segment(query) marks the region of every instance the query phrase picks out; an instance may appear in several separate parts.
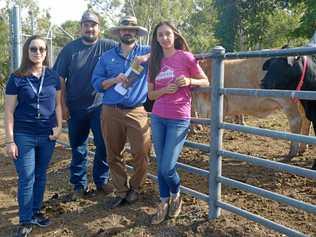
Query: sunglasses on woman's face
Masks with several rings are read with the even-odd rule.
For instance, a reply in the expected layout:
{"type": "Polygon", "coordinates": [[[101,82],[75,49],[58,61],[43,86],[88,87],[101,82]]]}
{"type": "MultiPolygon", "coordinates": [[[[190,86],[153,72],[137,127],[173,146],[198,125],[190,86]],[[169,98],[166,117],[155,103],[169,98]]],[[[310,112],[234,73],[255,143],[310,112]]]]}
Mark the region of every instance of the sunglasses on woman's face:
{"type": "Polygon", "coordinates": [[[38,47],[31,47],[29,48],[30,52],[35,53],[37,53],[38,50],[42,55],[46,50],[46,48],[42,47],[36,48],[38,47]]]}

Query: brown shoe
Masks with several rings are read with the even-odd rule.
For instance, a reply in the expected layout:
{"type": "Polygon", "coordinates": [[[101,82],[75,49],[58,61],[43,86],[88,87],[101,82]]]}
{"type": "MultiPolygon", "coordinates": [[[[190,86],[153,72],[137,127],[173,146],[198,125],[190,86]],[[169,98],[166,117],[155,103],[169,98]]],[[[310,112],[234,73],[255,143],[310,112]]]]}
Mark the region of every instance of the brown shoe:
{"type": "Polygon", "coordinates": [[[157,211],[152,218],[151,223],[151,224],[156,225],[161,223],[167,218],[169,206],[168,202],[164,203],[165,202],[161,202],[158,207],[157,210],[157,211]]]}
{"type": "Polygon", "coordinates": [[[175,218],[180,214],[182,206],[182,200],[180,196],[179,196],[175,198],[171,198],[170,203],[168,215],[171,218],[175,218]]]}
{"type": "Polygon", "coordinates": [[[128,192],[128,193],[126,197],[126,201],[130,204],[135,203],[139,198],[139,193],[132,189],[128,192]]]}
{"type": "Polygon", "coordinates": [[[108,195],[112,193],[113,193],[114,189],[113,185],[109,183],[107,183],[101,186],[102,187],[97,187],[97,192],[100,193],[105,194],[103,195],[108,195]]]}

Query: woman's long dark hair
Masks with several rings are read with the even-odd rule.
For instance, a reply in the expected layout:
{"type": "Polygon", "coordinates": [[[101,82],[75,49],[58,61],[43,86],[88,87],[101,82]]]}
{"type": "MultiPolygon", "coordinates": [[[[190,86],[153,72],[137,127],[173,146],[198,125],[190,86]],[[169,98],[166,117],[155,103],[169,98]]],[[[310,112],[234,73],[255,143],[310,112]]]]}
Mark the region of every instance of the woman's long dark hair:
{"type": "Polygon", "coordinates": [[[158,23],[154,29],[151,44],[151,53],[149,63],[149,81],[153,83],[160,70],[161,62],[161,61],[163,57],[163,52],[161,47],[158,41],[157,40],[157,31],[160,26],[165,25],[166,25],[171,28],[175,36],[174,46],[176,50],[177,49],[186,51],[190,51],[189,47],[185,39],[184,38],[172,23],[168,21],[162,21],[158,23]]]}
{"type": "Polygon", "coordinates": [[[21,65],[20,66],[14,73],[15,75],[20,76],[28,76],[32,73],[29,72],[29,69],[35,64],[30,60],[29,55],[29,47],[32,41],[35,40],[39,39],[45,42],[46,48],[46,56],[42,64],[45,66],[49,67],[49,62],[48,58],[47,45],[46,40],[42,37],[38,35],[32,35],[34,36],[30,36],[26,41],[23,46],[22,57],[21,65]]]}

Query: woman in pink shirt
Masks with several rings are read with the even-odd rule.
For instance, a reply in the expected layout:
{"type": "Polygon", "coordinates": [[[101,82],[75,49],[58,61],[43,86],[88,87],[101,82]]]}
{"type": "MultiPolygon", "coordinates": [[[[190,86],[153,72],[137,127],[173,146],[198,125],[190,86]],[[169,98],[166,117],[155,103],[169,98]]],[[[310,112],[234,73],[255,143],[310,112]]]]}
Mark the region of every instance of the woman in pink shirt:
{"type": "Polygon", "coordinates": [[[153,139],[156,154],[158,179],[161,203],[159,205],[157,211],[152,220],[152,224],[158,224],[165,220],[167,216],[174,218],[178,216],[181,210],[182,202],[180,195],[180,178],[176,170],[176,163],[186,138],[189,129],[191,113],[191,91],[192,87],[209,85],[208,79],[189,49],[188,45],[183,37],[175,27],[168,20],[160,23],[154,29],[151,47],[151,53],[149,65],[148,99],[155,100],[152,112],[152,118],[151,122],[153,139]]]}

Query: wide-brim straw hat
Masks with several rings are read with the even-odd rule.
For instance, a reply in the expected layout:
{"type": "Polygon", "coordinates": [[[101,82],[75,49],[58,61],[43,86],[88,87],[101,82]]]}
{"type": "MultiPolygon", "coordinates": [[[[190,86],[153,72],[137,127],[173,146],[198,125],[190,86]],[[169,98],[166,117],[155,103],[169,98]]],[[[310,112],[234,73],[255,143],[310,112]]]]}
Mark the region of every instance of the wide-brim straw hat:
{"type": "Polygon", "coordinates": [[[146,36],[148,33],[147,29],[141,26],[138,26],[136,17],[132,16],[125,16],[120,19],[118,26],[110,28],[111,35],[112,34],[118,36],[119,36],[119,31],[122,30],[126,29],[135,30],[137,31],[137,35],[140,36],[146,36]]]}

